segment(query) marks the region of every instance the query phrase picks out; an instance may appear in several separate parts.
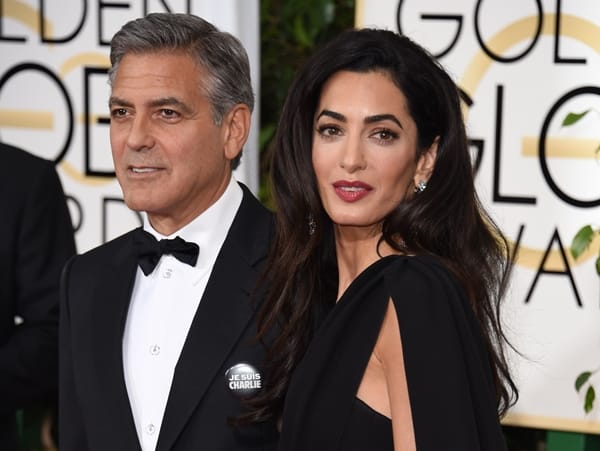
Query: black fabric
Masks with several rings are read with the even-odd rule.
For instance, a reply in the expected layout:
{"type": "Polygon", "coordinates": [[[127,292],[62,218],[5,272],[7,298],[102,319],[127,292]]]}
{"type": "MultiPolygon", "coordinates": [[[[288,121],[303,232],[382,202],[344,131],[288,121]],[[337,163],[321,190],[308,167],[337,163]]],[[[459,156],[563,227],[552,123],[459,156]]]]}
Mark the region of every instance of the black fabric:
{"type": "MultiPolygon", "coordinates": [[[[255,339],[256,327],[255,318],[263,297],[256,284],[263,267],[274,230],[272,214],[266,210],[245,186],[240,185],[244,193],[242,202],[217,257],[176,366],[155,451],[225,450],[230,451],[271,451],[275,449],[277,433],[275,423],[237,428],[230,427],[226,419],[238,417],[246,406],[230,391],[225,375],[228,369],[240,363],[247,363],[262,371],[265,347],[255,339]]],[[[134,251],[132,231],[70,260],[62,277],[60,336],[59,451],[140,451],[140,447],[127,393],[123,370],[122,340],[138,263],[134,251]]]]}
{"type": "MultiPolygon", "coordinates": [[[[286,399],[279,451],[306,450],[336,450],[351,451],[394,448],[365,447],[359,440],[350,439],[357,425],[352,425],[356,394],[365,369],[376,342],[389,301],[393,301],[399,322],[416,443],[418,451],[461,450],[506,451],[497,413],[495,392],[489,358],[480,329],[462,289],[446,269],[430,257],[391,256],[381,259],[369,267],[354,280],[319,329],[293,376],[286,399]]],[[[361,435],[382,434],[381,429],[364,422],[361,435]]],[[[386,436],[391,438],[391,427],[386,436]]]]}
{"type": "Polygon", "coordinates": [[[391,420],[382,414],[374,410],[360,399],[355,398],[342,439],[340,449],[388,450],[393,450],[392,424],[391,420]]]}
{"type": "Polygon", "coordinates": [[[0,450],[12,451],[18,449],[18,440],[17,433],[16,416],[14,412],[9,415],[0,415],[0,450]]]}
{"type": "Polygon", "coordinates": [[[140,228],[133,231],[134,248],[138,259],[138,263],[145,275],[151,274],[159,261],[162,255],[172,255],[182,262],[192,266],[196,264],[199,253],[199,246],[195,243],[186,241],[178,236],[173,239],[164,239],[158,240],[150,233],[140,228]]]}
{"type": "Polygon", "coordinates": [[[58,355],[59,280],[61,271],[65,263],[75,252],[73,229],[62,186],[53,162],[38,157],[15,147],[0,142],[0,252],[0,450],[12,451],[17,449],[15,413],[18,409],[42,405],[54,405],[57,395],[58,355]],[[23,320],[18,324],[14,323],[16,315],[23,320]]]}

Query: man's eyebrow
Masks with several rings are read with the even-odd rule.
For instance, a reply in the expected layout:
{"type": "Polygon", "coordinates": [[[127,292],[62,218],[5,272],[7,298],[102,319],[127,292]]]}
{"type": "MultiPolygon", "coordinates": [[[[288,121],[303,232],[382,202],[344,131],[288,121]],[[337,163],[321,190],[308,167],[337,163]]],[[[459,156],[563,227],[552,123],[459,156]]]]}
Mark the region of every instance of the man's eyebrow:
{"type": "MultiPolygon", "coordinates": [[[[150,108],[165,107],[174,107],[181,110],[186,113],[191,113],[191,108],[187,104],[175,97],[166,97],[154,99],[146,103],[150,108]]],[[[126,107],[133,107],[134,105],[130,102],[124,99],[114,96],[109,97],[109,107],[119,106],[126,107]]]]}
{"type": "Polygon", "coordinates": [[[132,107],[133,105],[129,102],[124,99],[115,96],[111,96],[109,99],[108,104],[109,108],[114,106],[116,105],[126,107],[132,107]]]}
{"type": "Polygon", "coordinates": [[[151,107],[175,107],[182,110],[187,113],[191,113],[191,109],[186,103],[175,97],[170,97],[158,98],[147,103],[151,107]]]}

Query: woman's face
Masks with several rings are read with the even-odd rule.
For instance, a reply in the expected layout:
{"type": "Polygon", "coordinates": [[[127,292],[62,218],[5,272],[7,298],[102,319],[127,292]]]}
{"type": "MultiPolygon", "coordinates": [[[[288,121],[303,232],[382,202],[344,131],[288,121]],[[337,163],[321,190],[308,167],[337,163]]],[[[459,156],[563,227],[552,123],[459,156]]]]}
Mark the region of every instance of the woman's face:
{"type": "Polygon", "coordinates": [[[417,160],[417,127],[409,113],[404,95],[384,72],[359,73],[348,71],[339,71],[324,84],[314,120],[312,161],[323,206],[334,223],[341,226],[371,227],[380,225],[384,218],[404,199],[413,195],[416,184],[423,180],[427,181],[433,168],[437,147],[436,143],[417,160]]]}

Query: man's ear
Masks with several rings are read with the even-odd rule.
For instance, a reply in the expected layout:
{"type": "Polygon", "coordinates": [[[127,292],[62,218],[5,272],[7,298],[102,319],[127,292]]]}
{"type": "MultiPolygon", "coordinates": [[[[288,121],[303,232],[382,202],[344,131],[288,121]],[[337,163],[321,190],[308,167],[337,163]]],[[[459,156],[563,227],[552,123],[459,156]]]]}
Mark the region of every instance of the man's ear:
{"type": "Polygon", "coordinates": [[[416,169],[413,181],[416,187],[423,182],[427,183],[434,169],[436,161],[439,139],[439,135],[431,145],[419,158],[416,169]]]}
{"type": "Polygon", "coordinates": [[[223,117],[223,126],[225,135],[224,144],[224,149],[225,157],[229,160],[235,159],[241,151],[248,137],[250,130],[251,116],[251,112],[248,106],[244,104],[237,104],[223,117]]]}

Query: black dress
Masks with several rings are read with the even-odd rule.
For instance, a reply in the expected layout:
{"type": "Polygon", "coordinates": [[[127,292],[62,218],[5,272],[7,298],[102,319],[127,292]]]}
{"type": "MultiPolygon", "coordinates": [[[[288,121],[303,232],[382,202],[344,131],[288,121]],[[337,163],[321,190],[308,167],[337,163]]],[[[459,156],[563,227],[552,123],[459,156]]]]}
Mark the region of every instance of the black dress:
{"type": "Polygon", "coordinates": [[[359,275],[348,288],[315,335],[303,359],[295,371],[286,397],[279,451],[393,450],[391,421],[371,409],[355,397],[379,333],[389,300],[393,300],[399,322],[417,451],[505,451],[506,447],[497,415],[495,392],[489,358],[482,335],[463,290],[452,275],[432,257],[389,256],[378,260],[359,275]]]}

